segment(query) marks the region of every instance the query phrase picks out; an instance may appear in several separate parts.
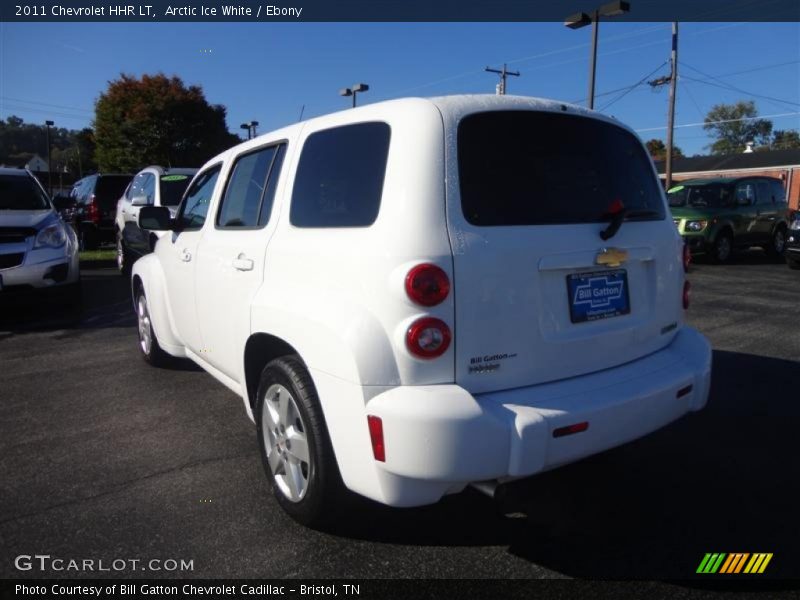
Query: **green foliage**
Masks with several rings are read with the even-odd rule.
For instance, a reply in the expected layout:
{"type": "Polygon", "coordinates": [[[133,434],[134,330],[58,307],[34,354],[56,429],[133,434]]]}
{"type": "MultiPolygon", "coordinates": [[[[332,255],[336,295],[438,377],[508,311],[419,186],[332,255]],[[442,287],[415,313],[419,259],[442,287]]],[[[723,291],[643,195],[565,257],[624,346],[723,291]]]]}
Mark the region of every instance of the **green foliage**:
{"type": "Polygon", "coordinates": [[[134,172],[149,164],[159,164],[167,166],[197,167],[216,154],[240,141],[238,137],[229,133],[225,122],[226,110],[222,105],[209,105],[199,85],[186,87],[180,78],[174,76],[170,78],[162,74],[144,75],[140,79],[123,73],[118,80],[110,82],[108,88],[97,101],[94,125],[97,161],[102,172],[134,172]]]}
{"type": "MultiPolygon", "coordinates": [[[[4,121],[0,121],[0,164],[24,164],[36,153],[43,159],[47,160],[46,126],[38,123],[26,123],[19,117],[11,115],[4,121]]],[[[85,129],[78,131],[55,127],[51,127],[50,134],[52,167],[54,172],[67,172],[74,178],[78,177],[81,170],[85,173],[97,169],[93,159],[94,148],[91,129],[85,129]]]]}
{"type": "Polygon", "coordinates": [[[757,118],[758,112],[754,101],[740,101],[734,104],[719,104],[712,107],[705,119],[704,129],[716,140],[710,145],[711,153],[716,155],[733,154],[744,152],[747,142],[752,142],[757,146],[769,145],[773,125],[771,121],[757,118]]]}
{"type": "Polygon", "coordinates": [[[773,135],[772,141],[770,149],[774,150],[793,149],[800,149],[800,133],[796,130],[776,130],[773,135]]]}
{"type": "MultiPolygon", "coordinates": [[[[644,142],[648,152],[654,161],[658,161],[665,160],[667,152],[666,145],[661,139],[654,138],[644,142]]],[[[672,154],[673,158],[679,157],[683,157],[684,155],[680,147],[674,145],[672,154]]]]}

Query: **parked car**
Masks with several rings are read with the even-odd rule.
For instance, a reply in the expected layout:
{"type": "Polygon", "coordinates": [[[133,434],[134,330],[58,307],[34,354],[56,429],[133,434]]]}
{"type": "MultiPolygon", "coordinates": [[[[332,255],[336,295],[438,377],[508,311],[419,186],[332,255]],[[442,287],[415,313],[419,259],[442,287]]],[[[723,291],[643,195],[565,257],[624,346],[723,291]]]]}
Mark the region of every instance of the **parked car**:
{"type": "Polygon", "coordinates": [[[0,297],[6,298],[32,292],[41,293],[50,291],[62,293],[68,303],[78,303],[80,296],[78,242],[74,230],[63,222],[44,189],[34,175],[25,169],[0,168],[0,297]]]}
{"type": "Polygon", "coordinates": [[[63,220],[68,223],[72,222],[75,203],[74,198],[68,194],[64,193],[60,193],[52,196],[52,203],[63,220]]]}
{"type": "Polygon", "coordinates": [[[118,174],[93,174],[82,179],[75,183],[70,195],[74,198],[75,202],[72,217],[72,223],[79,238],[81,250],[94,250],[104,243],[114,243],[116,239],[115,214],[117,201],[132,179],[132,175],[118,174]]]}
{"type": "Polygon", "coordinates": [[[512,96],[457,96],[382,102],[305,121],[237,145],[205,163],[190,185],[174,218],[166,207],[141,207],[139,227],[170,233],[132,267],[132,289],[142,357],[153,365],[168,365],[172,357],[188,357],[242,397],[247,414],[255,421],[263,464],[279,504],[297,521],[314,525],[335,515],[345,489],[391,506],[423,506],[478,482],[483,489],[569,463],[642,436],[707,403],[712,352],[705,338],[683,322],[689,289],[684,270],[682,241],[668,216],[667,202],[648,155],[634,132],[611,118],[573,105],[512,96]]]}
{"type": "Polygon", "coordinates": [[[174,217],[183,194],[197,169],[191,168],[166,168],[159,166],[150,166],[139,172],[133,179],[117,204],[116,213],[116,224],[117,262],[120,273],[129,274],[131,264],[140,257],[151,252],[158,237],[158,233],[144,231],[139,227],[137,221],[140,208],[144,206],[163,206],[169,208],[170,214],[174,217]]]}
{"type": "Polygon", "coordinates": [[[800,269],[800,211],[793,212],[793,217],[789,228],[786,247],[786,261],[788,266],[792,269],[800,269]]]}
{"type": "Polygon", "coordinates": [[[776,258],[782,257],[785,248],[789,211],[782,182],[778,178],[760,177],[697,179],[681,182],[668,191],[669,202],[675,224],[693,254],[708,254],[716,262],[723,263],[729,260],[734,249],[755,246],[763,247],[769,254],[776,258]]]}

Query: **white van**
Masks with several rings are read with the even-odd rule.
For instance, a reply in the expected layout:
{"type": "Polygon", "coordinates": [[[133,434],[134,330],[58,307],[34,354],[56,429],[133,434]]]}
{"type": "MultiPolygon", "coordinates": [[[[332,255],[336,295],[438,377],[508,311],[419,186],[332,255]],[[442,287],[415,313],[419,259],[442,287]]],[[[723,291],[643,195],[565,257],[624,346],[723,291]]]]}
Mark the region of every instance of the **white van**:
{"type": "Polygon", "coordinates": [[[166,208],[142,207],[138,221],[143,228],[169,231],[132,270],[132,286],[143,358],[156,365],[187,356],[243,398],[246,411],[255,421],[265,469],[280,505],[298,521],[315,525],[335,511],[345,489],[392,506],[423,506],[478,482],[486,486],[532,475],[633,440],[706,405],[712,353],[704,337],[683,323],[688,301],[684,250],[650,159],[634,132],[612,119],[570,104],[512,96],[458,96],[388,101],[324,116],[259,136],[211,159],[191,182],[174,219],[166,208]]]}

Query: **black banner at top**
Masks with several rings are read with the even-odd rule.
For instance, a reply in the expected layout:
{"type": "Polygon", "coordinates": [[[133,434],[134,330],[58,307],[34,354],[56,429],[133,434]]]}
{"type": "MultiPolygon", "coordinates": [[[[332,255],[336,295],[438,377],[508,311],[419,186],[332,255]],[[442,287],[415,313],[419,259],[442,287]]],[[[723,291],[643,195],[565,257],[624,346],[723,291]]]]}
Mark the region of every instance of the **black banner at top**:
{"type": "Polygon", "coordinates": [[[573,16],[589,18],[596,14],[601,18],[612,18],[616,21],[632,21],[647,22],[672,21],[695,22],[754,21],[773,22],[800,21],[800,2],[796,0],[632,0],[628,2],[597,0],[262,0],[140,0],[67,0],[4,0],[0,5],[0,20],[8,22],[93,22],[234,22],[530,22],[536,21],[559,22],[573,16]]]}

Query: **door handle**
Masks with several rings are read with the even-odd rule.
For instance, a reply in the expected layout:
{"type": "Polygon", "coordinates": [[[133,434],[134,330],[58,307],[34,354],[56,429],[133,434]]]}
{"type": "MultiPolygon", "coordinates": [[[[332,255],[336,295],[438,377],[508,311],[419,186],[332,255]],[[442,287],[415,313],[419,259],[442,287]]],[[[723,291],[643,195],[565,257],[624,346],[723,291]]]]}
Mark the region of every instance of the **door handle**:
{"type": "Polygon", "coordinates": [[[191,254],[187,249],[183,249],[180,256],[182,262],[190,262],[192,258],[191,254]]]}
{"type": "Polygon", "coordinates": [[[236,258],[232,260],[232,266],[236,269],[240,271],[251,271],[254,267],[254,261],[246,257],[247,256],[243,253],[236,258]]]}

